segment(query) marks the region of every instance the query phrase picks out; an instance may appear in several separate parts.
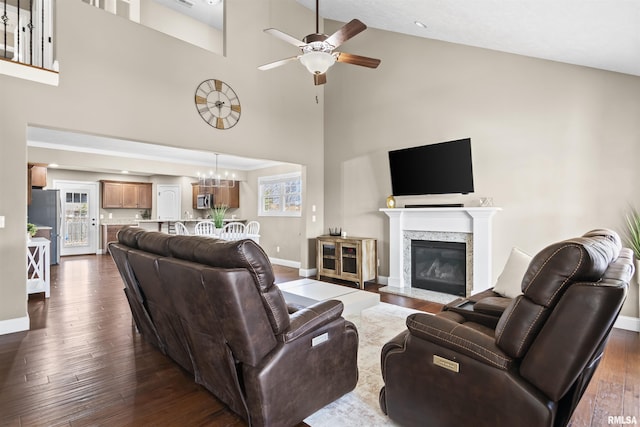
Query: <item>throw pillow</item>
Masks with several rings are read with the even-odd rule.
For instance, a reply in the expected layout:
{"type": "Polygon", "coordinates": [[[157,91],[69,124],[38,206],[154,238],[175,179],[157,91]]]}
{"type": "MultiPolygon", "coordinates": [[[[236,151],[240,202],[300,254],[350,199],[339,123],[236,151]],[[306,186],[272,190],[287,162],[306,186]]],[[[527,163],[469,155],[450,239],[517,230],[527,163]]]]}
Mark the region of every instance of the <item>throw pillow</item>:
{"type": "Polygon", "coordinates": [[[522,293],[521,286],[523,278],[527,270],[532,257],[517,248],[513,247],[508,259],[502,272],[499,276],[493,289],[493,291],[505,297],[514,298],[522,293]]]}

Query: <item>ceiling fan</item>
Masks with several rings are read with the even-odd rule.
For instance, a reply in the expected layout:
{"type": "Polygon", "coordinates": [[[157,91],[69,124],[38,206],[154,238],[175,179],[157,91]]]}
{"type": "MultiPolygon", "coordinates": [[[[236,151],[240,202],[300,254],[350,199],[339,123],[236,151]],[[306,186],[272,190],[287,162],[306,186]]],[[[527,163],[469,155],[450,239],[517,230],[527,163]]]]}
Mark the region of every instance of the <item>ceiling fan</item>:
{"type": "Polygon", "coordinates": [[[319,0],[316,0],[316,32],[305,36],[301,41],[288,34],[273,28],[268,28],[263,31],[276,37],[301,49],[302,53],[296,56],[269,63],[258,67],[259,70],[266,70],[274,68],[298,59],[314,77],[314,85],[326,84],[326,71],[336,62],[340,62],[372,68],[377,68],[381,60],[342,52],[334,52],[340,45],[366,29],[366,25],[357,19],[350,21],[330,36],[319,32],[319,0]]]}

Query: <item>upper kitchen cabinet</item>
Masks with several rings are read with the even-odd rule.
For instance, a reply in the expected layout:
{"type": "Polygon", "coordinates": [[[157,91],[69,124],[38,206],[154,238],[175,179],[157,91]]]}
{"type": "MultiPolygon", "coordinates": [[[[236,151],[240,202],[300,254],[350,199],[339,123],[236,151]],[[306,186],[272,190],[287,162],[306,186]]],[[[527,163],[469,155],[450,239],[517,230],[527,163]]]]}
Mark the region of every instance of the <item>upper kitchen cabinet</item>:
{"type": "Polygon", "coordinates": [[[27,171],[27,196],[28,204],[31,205],[31,193],[32,187],[38,188],[42,188],[47,186],[47,167],[43,165],[33,164],[28,164],[27,171]]]}
{"type": "Polygon", "coordinates": [[[224,186],[220,187],[213,187],[213,202],[214,206],[220,205],[224,205],[230,208],[239,208],[239,182],[235,181],[224,181],[220,181],[222,185],[233,185],[232,187],[228,187],[224,186]]]}
{"type": "Polygon", "coordinates": [[[45,166],[37,165],[29,165],[29,171],[31,179],[31,187],[42,188],[47,186],[47,167],[45,166]]]}
{"type": "Polygon", "coordinates": [[[101,181],[102,187],[102,209],[125,208],[152,209],[152,183],[109,181],[101,181]]]}
{"type": "Polygon", "coordinates": [[[239,203],[240,199],[239,194],[239,181],[221,180],[220,183],[224,186],[219,187],[206,185],[202,187],[197,183],[192,183],[192,195],[193,209],[197,209],[197,196],[200,194],[212,194],[212,206],[224,205],[230,208],[239,208],[239,203]]]}

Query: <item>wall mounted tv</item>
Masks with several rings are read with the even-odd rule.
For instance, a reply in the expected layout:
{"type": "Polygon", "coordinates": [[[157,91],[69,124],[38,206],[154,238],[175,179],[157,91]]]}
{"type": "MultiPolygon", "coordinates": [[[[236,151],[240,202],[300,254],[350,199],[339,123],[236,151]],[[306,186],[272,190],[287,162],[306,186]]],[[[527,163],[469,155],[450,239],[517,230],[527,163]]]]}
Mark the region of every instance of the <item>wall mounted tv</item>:
{"type": "Polygon", "coordinates": [[[474,191],[471,149],[471,138],[457,140],[391,151],[389,151],[389,159],[393,196],[441,194],[466,194],[474,191]]]}

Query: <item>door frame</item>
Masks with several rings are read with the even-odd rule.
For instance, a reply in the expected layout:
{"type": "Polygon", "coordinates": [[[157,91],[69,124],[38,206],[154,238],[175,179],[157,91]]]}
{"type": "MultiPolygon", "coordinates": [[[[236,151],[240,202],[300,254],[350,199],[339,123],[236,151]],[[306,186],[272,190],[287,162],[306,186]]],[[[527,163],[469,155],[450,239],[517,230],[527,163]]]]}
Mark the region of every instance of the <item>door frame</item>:
{"type": "MultiPolygon", "coordinates": [[[[99,204],[100,196],[100,190],[99,183],[94,181],[87,181],[65,180],[55,179],[52,183],[54,189],[60,190],[60,206],[62,210],[64,205],[63,194],[64,189],[59,187],[60,185],[67,186],[79,185],[91,187],[89,194],[90,200],[89,204],[90,208],[89,217],[93,219],[95,236],[88,249],[89,253],[100,254],[99,248],[100,238],[100,225],[99,216],[100,208],[99,204]]],[[[63,246],[61,243],[60,248],[60,252],[62,252],[63,246]]],[[[62,218],[61,223],[61,227],[64,221],[62,218]]],[[[65,215],[62,211],[60,215],[65,215]]]]}

